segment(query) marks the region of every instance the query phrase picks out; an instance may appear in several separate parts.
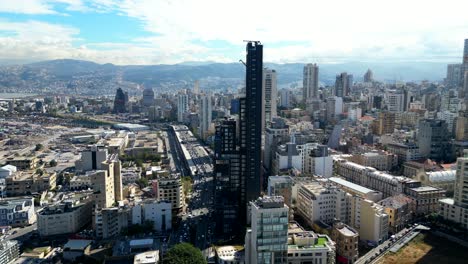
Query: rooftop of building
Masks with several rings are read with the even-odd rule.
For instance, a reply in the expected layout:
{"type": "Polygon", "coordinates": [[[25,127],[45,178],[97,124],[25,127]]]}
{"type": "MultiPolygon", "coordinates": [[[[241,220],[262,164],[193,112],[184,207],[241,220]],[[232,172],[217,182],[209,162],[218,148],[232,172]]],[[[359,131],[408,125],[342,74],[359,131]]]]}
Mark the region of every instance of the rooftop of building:
{"type": "Polygon", "coordinates": [[[425,174],[429,177],[429,181],[434,183],[445,182],[451,182],[456,180],[456,170],[448,170],[444,171],[428,172],[425,174]]]}
{"type": "Polygon", "coordinates": [[[62,197],[63,199],[59,201],[54,204],[47,206],[36,212],[39,215],[49,215],[60,214],[74,211],[75,210],[86,203],[92,201],[91,199],[90,192],[81,192],[79,193],[75,193],[71,195],[67,195],[62,197]]]}
{"type": "Polygon", "coordinates": [[[272,208],[280,208],[287,207],[284,203],[284,198],[281,196],[262,196],[264,197],[259,197],[253,204],[259,208],[267,209],[272,208]]]}
{"type": "Polygon", "coordinates": [[[372,190],[363,186],[353,183],[337,177],[330,177],[329,180],[335,183],[346,187],[360,193],[365,194],[378,192],[373,190],[372,190]]]}
{"type": "Polygon", "coordinates": [[[92,240],[70,240],[63,246],[64,250],[69,249],[67,250],[74,251],[84,251],[86,247],[88,247],[92,242],[92,240]]]}
{"type": "Polygon", "coordinates": [[[439,202],[442,203],[448,204],[450,205],[454,205],[454,199],[452,198],[443,198],[445,199],[440,199],[439,202]]]}
{"type": "Polygon", "coordinates": [[[133,264],[149,264],[158,263],[159,261],[159,251],[157,250],[151,250],[153,251],[148,251],[140,253],[135,255],[133,264]]]}
{"type": "Polygon", "coordinates": [[[392,196],[387,198],[380,201],[379,200],[379,204],[385,207],[388,207],[396,209],[403,207],[405,205],[413,202],[413,200],[409,197],[403,194],[397,194],[399,195],[392,196]]]}
{"type": "Polygon", "coordinates": [[[219,258],[223,261],[239,261],[243,258],[245,253],[244,248],[244,246],[225,246],[217,247],[216,249],[216,253],[219,258]]]}
{"type": "Polygon", "coordinates": [[[410,188],[410,189],[416,192],[428,192],[443,191],[442,189],[430,186],[420,186],[422,187],[410,188]]]}
{"type": "Polygon", "coordinates": [[[341,226],[336,228],[341,234],[348,237],[352,237],[357,236],[359,235],[357,231],[354,230],[347,225],[343,225],[341,226]]]}

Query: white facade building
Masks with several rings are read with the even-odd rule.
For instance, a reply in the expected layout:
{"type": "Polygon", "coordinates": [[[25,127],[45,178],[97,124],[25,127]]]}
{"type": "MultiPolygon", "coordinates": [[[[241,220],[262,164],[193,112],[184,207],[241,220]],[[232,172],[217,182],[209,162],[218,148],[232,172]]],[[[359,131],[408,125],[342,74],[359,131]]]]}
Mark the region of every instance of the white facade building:
{"type": "Polygon", "coordinates": [[[251,209],[251,229],[247,230],[245,241],[246,254],[245,257],[245,262],[251,264],[276,263],[286,263],[287,259],[288,225],[288,213],[289,209],[284,203],[283,197],[279,196],[264,196],[250,203],[251,209]]]}
{"type": "Polygon", "coordinates": [[[208,134],[212,119],[212,109],[211,96],[209,95],[203,95],[201,98],[200,102],[199,115],[200,120],[199,133],[200,138],[204,139],[205,140],[208,134]]]}
{"type": "Polygon", "coordinates": [[[304,66],[303,73],[303,98],[304,102],[305,102],[310,99],[314,98],[318,98],[319,74],[319,68],[317,64],[308,64],[304,66]]]}
{"type": "Polygon", "coordinates": [[[277,116],[277,93],[278,95],[277,86],[277,75],[275,70],[266,68],[263,71],[263,80],[262,84],[263,88],[262,113],[263,129],[267,124],[267,123],[271,122],[273,118],[277,116]]]}
{"type": "Polygon", "coordinates": [[[177,118],[178,122],[184,122],[184,117],[185,113],[187,113],[189,109],[189,96],[186,94],[178,94],[177,97],[177,118]]]}

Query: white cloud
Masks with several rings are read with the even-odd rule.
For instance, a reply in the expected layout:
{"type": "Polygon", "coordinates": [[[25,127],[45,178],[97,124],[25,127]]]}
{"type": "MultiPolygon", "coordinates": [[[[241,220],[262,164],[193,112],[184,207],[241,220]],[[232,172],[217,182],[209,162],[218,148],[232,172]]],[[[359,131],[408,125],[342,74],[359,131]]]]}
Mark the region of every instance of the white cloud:
{"type": "Polygon", "coordinates": [[[432,0],[402,0],[386,1],[364,0],[357,1],[337,0],[320,1],[300,0],[283,1],[249,0],[224,1],[216,0],[180,0],[174,1],[132,0],[104,1],[100,4],[142,21],[146,30],[186,43],[192,40],[224,40],[234,44],[240,44],[243,39],[259,39],[265,44],[265,59],[271,61],[294,61],[308,59],[332,57],[346,59],[389,59],[456,60],[461,56],[460,51],[463,39],[467,37],[468,20],[466,19],[467,1],[447,0],[443,2],[432,0]],[[289,48],[269,48],[268,44],[293,41],[307,44],[289,48]]]}
{"type": "Polygon", "coordinates": [[[155,36],[136,39],[130,43],[86,43],[80,47],[74,47],[80,29],[34,21],[23,23],[0,21],[0,31],[13,31],[17,35],[0,38],[0,58],[20,57],[27,55],[32,59],[47,59],[69,57],[124,64],[174,63],[191,60],[236,61],[243,56],[243,39],[261,40],[265,46],[265,61],[276,62],[318,62],[410,60],[444,61],[460,61],[463,39],[467,37],[468,20],[465,13],[468,8],[468,1],[446,0],[442,3],[434,0],[396,0],[390,1],[358,0],[354,1],[342,0],[313,1],[307,0],[274,1],[258,0],[238,0],[234,1],[212,0],[33,0],[1,0],[0,12],[32,14],[57,14],[57,4],[64,5],[68,11],[111,12],[141,21],[144,29],[155,36]],[[202,42],[225,40],[231,50],[203,45],[202,42]],[[279,43],[292,43],[288,47],[279,43]]]}

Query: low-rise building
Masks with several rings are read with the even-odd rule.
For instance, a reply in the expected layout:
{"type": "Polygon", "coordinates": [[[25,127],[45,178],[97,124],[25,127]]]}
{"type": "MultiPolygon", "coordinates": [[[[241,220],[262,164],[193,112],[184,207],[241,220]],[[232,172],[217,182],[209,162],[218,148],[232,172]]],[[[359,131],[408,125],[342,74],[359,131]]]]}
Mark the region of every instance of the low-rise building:
{"type": "Polygon", "coordinates": [[[91,222],[93,205],[92,196],[88,193],[80,193],[57,203],[57,204],[47,206],[37,212],[37,219],[38,231],[41,236],[47,236],[65,234],[73,233],[78,231],[87,224],[91,222]]]}
{"type": "Polygon", "coordinates": [[[335,242],[326,235],[322,234],[317,234],[312,231],[306,231],[301,227],[295,223],[290,223],[288,230],[287,253],[287,263],[294,264],[311,263],[334,264],[336,259],[335,242]]]}
{"type": "Polygon", "coordinates": [[[164,232],[172,229],[172,225],[171,227],[172,219],[172,204],[168,201],[148,200],[144,200],[142,204],[143,216],[145,221],[152,221],[154,230],[158,232],[164,232]]]}
{"type": "Polygon", "coordinates": [[[88,173],[87,175],[83,175],[75,176],[74,175],[72,179],[70,179],[70,185],[69,183],[70,189],[71,190],[82,190],[87,189],[92,187],[90,176],[88,173]]]}
{"type": "Polygon", "coordinates": [[[301,183],[298,188],[297,193],[296,210],[306,221],[309,226],[313,226],[315,222],[320,221],[330,225],[335,219],[341,219],[344,221],[348,221],[349,217],[349,210],[350,206],[349,201],[351,195],[348,194],[344,191],[335,186],[324,186],[317,182],[311,182],[307,183],[301,183]]]}
{"type": "Polygon", "coordinates": [[[19,248],[18,241],[14,240],[2,240],[4,241],[0,241],[0,263],[10,263],[19,258],[19,248]]]}
{"type": "Polygon", "coordinates": [[[395,234],[407,226],[412,221],[416,208],[414,200],[403,194],[399,194],[401,195],[392,196],[378,202],[382,206],[384,207],[385,212],[388,216],[389,230],[390,233],[395,234]]]}
{"type": "Polygon", "coordinates": [[[30,225],[36,222],[36,214],[34,208],[34,199],[31,197],[27,197],[23,198],[11,198],[0,201],[0,226],[24,227],[25,226],[30,225]]]}
{"type": "Polygon", "coordinates": [[[361,165],[375,168],[379,170],[386,171],[391,171],[394,167],[398,165],[398,155],[382,151],[372,151],[361,154],[356,154],[349,157],[349,160],[361,165]]]}
{"type": "Polygon", "coordinates": [[[349,264],[354,263],[358,259],[359,255],[358,247],[359,239],[359,233],[355,230],[342,222],[334,223],[331,234],[331,238],[336,244],[337,263],[349,264]]]}
{"type": "Polygon", "coordinates": [[[417,216],[424,215],[432,213],[437,212],[439,208],[439,200],[445,197],[445,191],[439,188],[428,186],[420,186],[422,187],[410,188],[405,189],[405,194],[412,198],[415,202],[416,206],[415,213],[417,216]]]}
{"type": "Polygon", "coordinates": [[[7,165],[11,165],[16,167],[19,170],[29,170],[37,168],[38,162],[39,161],[37,158],[33,157],[14,157],[12,158],[8,158],[6,162],[7,165]]]}
{"type": "Polygon", "coordinates": [[[6,194],[9,196],[30,195],[36,192],[40,193],[46,190],[54,189],[56,186],[56,173],[54,172],[49,173],[45,172],[24,171],[16,173],[10,176],[5,179],[6,185],[6,194]]]}
{"type": "Polygon", "coordinates": [[[244,264],[245,262],[245,255],[244,246],[222,246],[216,248],[216,255],[217,263],[220,264],[244,264]]]}
{"type": "Polygon", "coordinates": [[[185,205],[183,188],[180,176],[178,175],[171,175],[166,177],[159,177],[157,180],[153,180],[152,183],[153,191],[157,199],[163,201],[169,201],[172,205],[172,209],[176,214],[182,211],[185,205]]]}
{"type": "Polygon", "coordinates": [[[157,250],[151,250],[153,251],[148,251],[136,254],[134,258],[133,264],[158,264],[159,262],[159,251],[157,250]]]}

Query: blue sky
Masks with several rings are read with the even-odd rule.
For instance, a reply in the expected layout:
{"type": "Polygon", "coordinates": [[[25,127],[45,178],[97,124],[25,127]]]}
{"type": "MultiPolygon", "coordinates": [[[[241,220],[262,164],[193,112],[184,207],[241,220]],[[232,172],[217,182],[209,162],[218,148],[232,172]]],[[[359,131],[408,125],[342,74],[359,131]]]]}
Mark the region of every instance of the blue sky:
{"type": "Polygon", "coordinates": [[[89,60],[101,63],[130,64],[141,64],[178,63],[186,61],[206,61],[235,62],[244,57],[244,39],[261,40],[264,44],[265,61],[280,63],[302,62],[334,63],[352,61],[424,61],[459,62],[461,58],[463,39],[468,38],[468,20],[465,13],[468,8],[468,1],[447,0],[443,2],[432,0],[397,0],[391,1],[357,0],[353,1],[339,0],[316,1],[306,0],[273,1],[259,0],[255,1],[247,0],[226,1],[221,0],[8,0],[0,0],[0,63],[25,62],[65,58],[89,60]]]}

